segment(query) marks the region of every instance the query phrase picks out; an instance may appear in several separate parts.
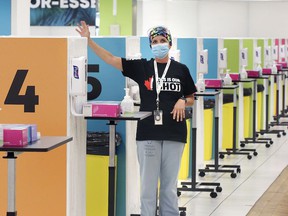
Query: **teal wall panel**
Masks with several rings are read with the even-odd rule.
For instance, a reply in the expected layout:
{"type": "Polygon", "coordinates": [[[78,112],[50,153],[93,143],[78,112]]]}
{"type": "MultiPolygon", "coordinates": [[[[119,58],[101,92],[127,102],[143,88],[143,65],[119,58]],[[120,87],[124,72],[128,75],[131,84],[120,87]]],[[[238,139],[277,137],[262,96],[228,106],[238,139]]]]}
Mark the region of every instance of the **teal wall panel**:
{"type": "Polygon", "coordinates": [[[218,39],[214,38],[208,39],[210,38],[205,38],[207,39],[203,39],[203,48],[208,50],[208,74],[205,74],[204,77],[209,79],[213,78],[214,79],[218,77],[218,39]]]}
{"type": "Polygon", "coordinates": [[[178,38],[177,41],[177,49],[181,50],[180,51],[180,62],[184,64],[189,68],[190,72],[191,75],[194,80],[195,84],[197,80],[197,56],[197,39],[195,38],[178,38]]]}
{"type": "Polygon", "coordinates": [[[140,51],[142,55],[142,58],[145,58],[149,60],[149,59],[153,58],[153,57],[149,43],[149,41],[148,37],[140,37],[140,51]]]}
{"type": "Polygon", "coordinates": [[[0,3],[0,18],[1,22],[0,35],[10,35],[11,33],[11,0],[1,0],[0,3]]]}
{"type": "MultiPolygon", "coordinates": [[[[195,83],[197,82],[197,39],[195,38],[178,38],[177,43],[177,47],[180,51],[180,62],[186,65],[189,69],[191,75],[195,83]]],[[[190,158],[189,163],[189,170],[188,175],[191,179],[192,172],[191,174],[191,170],[192,162],[190,158]]],[[[190,146],[192,145],[192,132],[191,130],[191,135],[190,146]]],[[[188,154],[192,155],[192,148],[190,147],[190,153],[188,154]]]]}
{"type": "MultiPolygon", "coordinates": [[[[94,64],[99,65],[99,72],[89,72],[87,76],[95,78],[101,83],[102,88],[99,97],[93,100],[104,100],[121,101],[124,96],[125,78],[120,71],[102,61],[99,57],[95,55],[89,47],[88,52],[88,64],[94,64]]],[[[122,139],[121,145],[117,147],[117,181],[116,190],[117,188],[116,197],[116,215],[122,216],[126,215],[126,172],[126,163],[125,142],[126,138],[125,129],[125,121],[119,121],[116,127],[116,131],[121,135],[122,139]]],[[[101,46],[117,56],[125,57],[126,43],[126,38],[94,38],[93,40],[101,46]]],[[[106,121],[92,120],[87,120],[87,131],[104,131],[108,132],[109,128],[106,121]]],[[[94,90],[89,84],[88,86],[88,93],[94,90]]]]}

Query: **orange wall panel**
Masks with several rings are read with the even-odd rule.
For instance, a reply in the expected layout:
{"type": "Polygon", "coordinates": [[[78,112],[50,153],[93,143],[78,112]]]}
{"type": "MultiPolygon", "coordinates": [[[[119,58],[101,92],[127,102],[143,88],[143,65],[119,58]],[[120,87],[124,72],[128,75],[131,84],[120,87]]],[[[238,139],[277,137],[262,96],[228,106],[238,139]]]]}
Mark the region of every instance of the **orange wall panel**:
{"type": "MultiPolygon", "coordinates": [[[[42,136],[63,136],[67,135],[67,47],[67,39],[63,38],[0,38],[0,107],[3,109],[0,112],[0,124],[13,123],[34,123],[38,125],[38,130],[42,136]],[[5,101],[14,81],[18,81],[19,92],[13,90],[15,99],[18,103],[7,104],[5,101]],[[26,91],[31,86],[36,90],[32,95],[25,97],[26,91]],[[27,72],[25,79],[15,78],[17,74],[22,74],[24,70],[27,72]],[[38,100],[38,103],[32,103],[38,100]]],[[[16,209],[19,215],[28,216],[61,216],[66,215],[66,147],[65,145],[49,152],[45,153],[21,153],[16,160],[16,209]]],[[[1,157],[5,155],[2,151],[0,161],[0,215],[5,215],[7,208],[7,161],[1,157]]]]}

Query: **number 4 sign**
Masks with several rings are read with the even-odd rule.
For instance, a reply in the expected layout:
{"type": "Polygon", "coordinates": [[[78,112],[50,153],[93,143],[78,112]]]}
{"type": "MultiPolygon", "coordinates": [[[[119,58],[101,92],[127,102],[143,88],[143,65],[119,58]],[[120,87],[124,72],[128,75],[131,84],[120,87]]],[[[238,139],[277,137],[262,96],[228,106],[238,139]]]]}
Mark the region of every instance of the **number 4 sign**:
{"type": "Polygon", "coordinates": [[[0,38],[0,106],[2,109],[0,113],[0,123],[22,123],[29,122],[36,123],[45,122],[47,127],[47,123],[55,124],[55,120],[62,122],[66,125],[67,119],[67,103],[68,67],[67,38],[0,38]]]}
{"type": "Polygon", "coordinates": [[[23,84],[25,80],[25,78],[28,72],[28,70],[17,70],[17,71],[12,83],[6,98],[4,104],[19,105],[24,105],[24,112],[35,112],[35,105],[39,105],[39,96],[35,94],[35,86],[27,86],[26,90],[25,95],[20,95],[20,91],[23,84]]]}

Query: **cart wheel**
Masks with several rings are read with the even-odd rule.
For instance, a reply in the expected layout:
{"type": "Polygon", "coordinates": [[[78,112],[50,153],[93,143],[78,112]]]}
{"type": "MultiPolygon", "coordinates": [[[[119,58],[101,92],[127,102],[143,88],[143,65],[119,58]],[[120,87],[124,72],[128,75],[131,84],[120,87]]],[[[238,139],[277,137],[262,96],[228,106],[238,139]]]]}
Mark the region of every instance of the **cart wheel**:
{"type": "Polygon", "coordinates": [[[224,157],[223,153],[222,155],[221,153],[219,156],[220,159],[223,159],[224,157]]]}
{"type": "Polygon", "coordinates": [[[252,156],[250,154],[246,157],[250,160],[252,159],[252,156]]]}
{"type": "Polygon", "coordinates": [[[259,134],[258,133],[254,134],[257,136],[255,137],[259,137],[259,134]]]}
{"type": "Polygon", "coordinates": [[[234,173],[231,173],[230,177],[231,175],[231,178],[236,178],[237,174],[236,176],[236,173],[232,172],[234,173]]]}
{"type": "Polygon", "coordinates": [[[188,188],[188,186],[186,185],[182,185],[182,188],[188,188]]]}
{"type": "Polygon", "coordinates": [[[199,174],[200,177],[204,177],[205,176],[205,172],[201,171],[199,174]]]}
{"type": "Polygon", "coordinates": [[[256,156],[259,154],[255,151],[254,153],[253,151],[253,155],[256,156]]]}
{"type": "Polygon", "coordinates": [[[210,195],[211,198],[216,198],[217,197],[217,193],[215,192],[211,192],[210,195]]]}
{"type": "Polygon", "coordinates": [[[283,132],[282,135],[285,136],[286,134],[286,132],[283,132]]]}
{"type": "Polygon", "coordinates": [[[264,133],[262,132],[259,133],[262,135],[264,135],[264,133]]]}
{"type": "Polygon", "coordinates": [[[265,148],[269,148],[270,146],[271,145],[267,143],[265,146],[267,147],[265,148]]]}
{"type": "Polygon", "coordinates": [[[186,212],[185,211],[181,211],[180,214],[180,216],[186,216],[186,212]]]}
{"type": "Polygon", "coordinates": [[[177,196],[180,197],[181,195],[181,191],[177,191],[177,196]]]}
{"type": "Polygon", "coordinates": [[[243,143],[240,144],[241,147],[245,147],[245,144],[243,143]]]}
{"type": "Polygon", "coordinates": [[[237,168],[237,173],[241,173],[241,168],[237,168]]]}
{"type": "Polygon", "coordinates": [[[274,143],[271,139],[269,143],[272,145],[274,143]]]}
{"type": "Polygon", "coordinates": [[[222,187],[218,186],[216,188],[217,193],[218,192],[222,192],[222,187]]]}
{"type": "Polygon", "coordinates": [[[277,136],[279,138],[282,136],[278,133],[277,136]]]}

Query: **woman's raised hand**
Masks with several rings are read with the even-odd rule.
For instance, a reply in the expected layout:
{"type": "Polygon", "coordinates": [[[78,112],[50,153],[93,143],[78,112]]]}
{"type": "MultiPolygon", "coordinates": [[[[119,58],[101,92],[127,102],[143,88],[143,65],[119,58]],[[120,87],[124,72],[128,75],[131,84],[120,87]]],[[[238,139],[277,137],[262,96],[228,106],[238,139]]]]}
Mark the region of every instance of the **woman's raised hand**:
{"type": "Polygon", "coordinates": [[[89,24],[88,26],[85,21],[81,21],[79,25],[78,23],[78,28],[76,28],[76,31],[82,36],[80,37],[85,37],[90,38],[89,24]]]}

